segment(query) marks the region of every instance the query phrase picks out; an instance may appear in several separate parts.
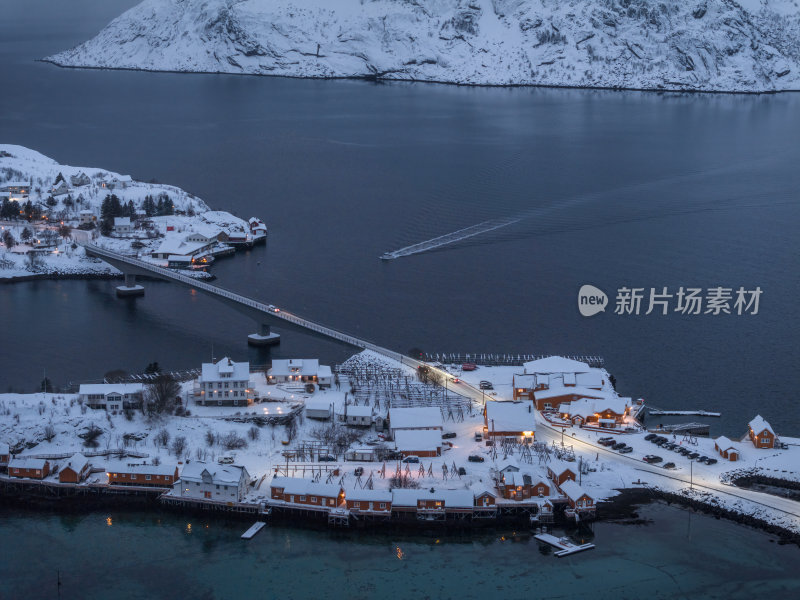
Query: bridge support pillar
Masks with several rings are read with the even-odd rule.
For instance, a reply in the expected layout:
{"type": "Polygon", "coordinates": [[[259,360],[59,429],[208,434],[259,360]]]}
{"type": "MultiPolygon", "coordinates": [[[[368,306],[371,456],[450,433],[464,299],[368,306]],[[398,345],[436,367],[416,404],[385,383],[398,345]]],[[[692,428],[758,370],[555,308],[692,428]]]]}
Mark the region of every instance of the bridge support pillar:
{"type": "Polygon", "coordinates": [[[277,345],[280,341],[280,335],[276,333],[271,332],[269,324],[265,323],[260,323],[260,328],[259,333],[250,334],[248,337],[248,345],[260,347],[266,346],[277,345]]]}
{"type": "Polygon", "coordinates": [[[136,284],[136,278],[135,274],[129,273],[125,273],[124,276],[125,281],[123,285],[116,287],[116,293],[118,297],[144,296],[144,287],[140,285],[136,284]]]}

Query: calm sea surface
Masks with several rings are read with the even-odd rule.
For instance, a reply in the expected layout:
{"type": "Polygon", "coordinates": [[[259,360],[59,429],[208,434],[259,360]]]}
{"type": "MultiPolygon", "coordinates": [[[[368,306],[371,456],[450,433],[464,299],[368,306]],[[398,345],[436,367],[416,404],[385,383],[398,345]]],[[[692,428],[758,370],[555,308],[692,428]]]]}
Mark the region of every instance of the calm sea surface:
{"type": "MultiPolygon", "coordinates": [[[[400,350],[600,354],[625,394],[644,397],[657,406],[722,410],[714,428],[733,436],[759,411],[781,432],[800,433],[797,302],[800,297],[798,238],[800,171],[800,95],[722,96],[527,89],[475,89],[441,86],[59,69],[34,60],[89,38],[133,1],[1,1],[0,6],[0,142],[26,145],[67,164],[97,166],[184,187],[217,208],[265,219],[270,229],[269,245],[215,264],[219,284],[400,350]],[[757,316],[598,315],[588,320],[577,312],[576,292],[586,282],[613,294],[620,287],[761,287],[764,292],[757,316]],[[519,217],[517,224],[445,249],[385,263],[377,259],[381,253],[502,215],[519,217]]],[[[649,526],[596,525],[598,550],[561,561],[543,554],[526,534],[440,540],[269,528],[248,544],[237,539],[245,525],[192,521],[131,513],[63,517],[5,511],[0,520],[0,541],[15,550],[0,561],[0,598],[55,598],[56,570],[62,574],[62,598],[116,598],[344,597],[470,598],[491,595],[614,598],[797,596],[797,548],[776,546],[766,534],[658,505],[644,509],[649,526]]],[[[58,384],[97,378],[112,369],[141,370],[152,361],[182,369],[223,354],[264,363],[271,355],[245,346],[253,324],[213,301],[163,283],[148,283],[144,299],[117,301],[110,281],[48,281],[0,285],[0,390],[32,390],[45,373],[58,384]]],[[[352,350],[312,336],[289,334],[271,356],[309,356],[337,362],[352,350]]]]}
{"type": "Polygon", "coordinates": [[[616,600],[779,597],[792,598],[800,593],[796,571],[798,547],[777,545],[769,535],[659,504],[640,509],[643,525],[596,523],[593,534],[597,549],[558,560],[526,532],[506,530],[473,535],[425,536],[382,533],[313,531],[270,525],[249,542],[238,538],[249,524],[128,512],[62,516],[0,511],[0,539],[14,546],[13,557],[0,562],[0,598],[55,599],[59,574],[62,600],[191,598],[201,600],[244,598],[396,598],[473,599],[499,595],[535,598],[589,598],[616,600]]]}

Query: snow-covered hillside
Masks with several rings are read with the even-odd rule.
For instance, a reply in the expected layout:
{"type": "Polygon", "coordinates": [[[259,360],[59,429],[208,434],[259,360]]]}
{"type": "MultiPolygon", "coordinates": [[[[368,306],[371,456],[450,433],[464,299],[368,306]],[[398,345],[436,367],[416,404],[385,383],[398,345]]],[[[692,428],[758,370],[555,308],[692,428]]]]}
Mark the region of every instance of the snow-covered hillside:
{"type": "Polygon", "coordinates": [[[110,23],[94,39],[46,59],[63,66],[318,77],[362,77],[498,85],[512,84],[733,91],[768,91],[800,88],[800,0],[529,0],[203,0],[145,0],[110,23]]]}

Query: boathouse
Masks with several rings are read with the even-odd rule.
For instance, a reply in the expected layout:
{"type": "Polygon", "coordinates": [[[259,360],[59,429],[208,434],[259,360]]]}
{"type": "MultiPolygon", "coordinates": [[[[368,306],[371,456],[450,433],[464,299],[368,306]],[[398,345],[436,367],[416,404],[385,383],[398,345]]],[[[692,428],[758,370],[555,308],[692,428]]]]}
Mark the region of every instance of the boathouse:
{"type": "Polygon", "coordinates": [[[561,486],[561,491],[567,499],[569,508],[564,513],[571,517],[579,516],[583,518],[594,515],[596,508],[594,499],[587,493],[583,489],[578,483],[573,480],[567,480],[561,486]]]}
{"type": "Polygon", "coordinates": [[[723,458],[733,461],[737,461],[740,457],[740,453],[738,448],[730,439],[725,436],[721,436],[715,440],[715,448],[723,458]]]}
{"type": "Polygon", "coordinates": [[[552,461],[547,468],[547,475],[550,480],[553,481],[554,485],[559,491],[563,491],[561,486],[567,481],[576,481],[576,473],[571,468],[566,466],[558,461],[552,461]]]}
{"type": "Polygon", "coordinates": [[[107,473],[109,485],[117,485],[162,488],[170,488],[178,479],[178,466],[162,465],[134,464],[127,464],[116,467],[110,468],[107,473]]]}
{"type": "Polygon", "coordinates": [[[48,476],[50,472],[50,464],[48,460],[44,459],[18,457],[10,459],[8,467],[8,474],[12,477],[37,479],[41,480],[48,476]]]}
{"type": "Polygon", "coordinates": [[[535,433],[536,425],[536,420],[533,408],[533,403],[527,401],[519,402],[510,402],[495,401],[486,403],[484,410],[484,424],[488,437],[507,438],[532,441],[535,433]]]}
{"type": "Polygon", "coordinates": [[[246,495],[250,477],[245,467],[237,465],[221,465],[199,461],[188,463],[184,466],[180,474],[180,481],[173,486],[174,492],[182,497],[199,498],[210,500],[240,502],[246,495]]]}
{"type": "Polygon", "coordinates": [[[487,489],[478,494],[474,498],[474,507],[487,508],[495,507],[497,498],[496,494],[491,491],[487,489]]]}
{"type": "Polygon", "coordinates": [[[345,492],[339,484],[328,484],[301,478],[275,476],[270,485],[270,496],[272,500],[284,501],[288,504],[299,505],[304,507],[333,509],[338,507],[345,502],[345,492]]]}
{"type": "Polygon", "coordinates": [[[513,472],[504,472],[500,481],[500,488],[503,498],[507,499],[520,501],[534,497],[543,497],[550,495],[550,486],[541,479],[534,479],[529,473],[513,472]]]}
{"type": "Polygon", "coordinates": [[[392,492],[388,490],[353,489],[346,492],[346,504],[351,513],[358,514],[383,515],[390,515],[392,508],[392,492]]]}
{"type": "Polygon", "coordinates": [[[87,477],[90,471],[90,465],[87,457],[80,453],[75,453],[59,471],[59,481],[63,483],[80,483],[87,477]]]}
{"type": "Polygon", "coordinates": [[[776,435],[770,424],[758,414],[754,419],[749,422],[749,429],[748,434],[751,441],[756,448],[774,448],[776,439],[776,435]]]}

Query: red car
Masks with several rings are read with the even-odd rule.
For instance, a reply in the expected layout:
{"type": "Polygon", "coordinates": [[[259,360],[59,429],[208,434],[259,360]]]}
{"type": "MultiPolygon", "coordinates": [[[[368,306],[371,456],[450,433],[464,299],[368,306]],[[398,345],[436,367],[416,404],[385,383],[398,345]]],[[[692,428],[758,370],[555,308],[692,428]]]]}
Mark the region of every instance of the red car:
{"type": "Polygon", "coordinates": [[[477,369],[477,365],[474,363],[464,363],[462,366],[462,370],[465,371],[473,371],[477,369]]]}

